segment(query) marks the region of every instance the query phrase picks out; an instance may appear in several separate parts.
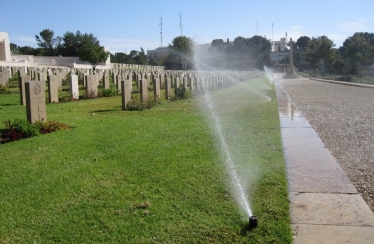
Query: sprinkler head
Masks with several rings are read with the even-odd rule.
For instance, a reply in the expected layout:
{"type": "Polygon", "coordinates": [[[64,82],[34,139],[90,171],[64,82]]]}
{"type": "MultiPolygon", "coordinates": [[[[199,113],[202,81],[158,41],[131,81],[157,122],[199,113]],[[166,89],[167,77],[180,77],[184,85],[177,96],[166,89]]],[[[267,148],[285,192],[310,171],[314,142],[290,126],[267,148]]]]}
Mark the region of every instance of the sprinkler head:
{"type": "Polygon", "coordinates": [[[250,217],[249,218],[249,224],[248,229],[251,230],[257,227],[258,225],[257,218],[256,216],[252,216],[250,217]]]}

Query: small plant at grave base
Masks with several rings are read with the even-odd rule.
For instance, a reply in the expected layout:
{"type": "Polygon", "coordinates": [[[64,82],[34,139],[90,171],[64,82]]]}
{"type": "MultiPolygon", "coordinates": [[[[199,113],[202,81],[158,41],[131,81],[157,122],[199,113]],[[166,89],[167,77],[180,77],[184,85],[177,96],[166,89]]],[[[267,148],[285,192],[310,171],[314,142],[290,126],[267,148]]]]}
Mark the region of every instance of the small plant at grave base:
{"type": "Polygon", "coordinates": [[[184,87],[178,87],[180,88],[175,88],[175,95],[172,100],[176,100],[185,99],[191,98],[192,96],[191,92],[190,92],[184,87]]]}
{"type": "Polygon", "coordinates": [[[144,106],[140,101],[133,99],[131,99],[126,105],[127,109],[131,111],[141,111],[146,108],[144,106]]]}
{"type": "Polygon", "coordinates": [[[117,96],[118,92],[119,91],[115,88],[110,88],[108,89],[103,89],[102,94],[105,98],[106,97],[117,96]]]}
{"type": "Polygon", "coordinates": [[[35,136],[37,136],[39,132],[39,128],[32,124],[27,121],[28,120],[22,119],[15,119],[12,123],[9,119],[9,121],[5,121],[4,123],[7,128],[11,131],[13,131],[10,133],[17,132],[17,134],[22,135],[22,137],[18,139],[25,138],[27,138],[35,136]]]}
{"type": "Polygon", "coordinates": [[[65,130],[70,129],[70,125],[69,127],[67,124],[59,122],[52,120],[44,123],[40,122],[36,122],[36,124],[41,124],[36,126],[39,127],[40,127],[39,131],[41,134],[52,133],[50,132],[65,130]]]}
{"type": "Polygon", "coordinates": [[[145,108],[148,109],[152,108],[153,107],[158,105],[158,102],[153,99],[151,99],[147,100],[144,104],[145,108]]]}
{"type": "Polygon", "coordinates": [[[11,94],[12,92],[10,89],[5,86],[4,87],[1,83],[0,85],[0,94],[11,94]]]}
{"type": "Polygon", "coordinates": [[[12,122],[9,120],[4,122],[6,129],[2,130],[1,133],[2,143],[19,140],[24,138],[28,138],[36,136],[40,134],[44,134],[62,130],[70,129],[69,125],[59,122],[53,121],[49,121],[44,123],[40,121],[36,122],[33,124],[24,119],[16,119],[12,122]]]}

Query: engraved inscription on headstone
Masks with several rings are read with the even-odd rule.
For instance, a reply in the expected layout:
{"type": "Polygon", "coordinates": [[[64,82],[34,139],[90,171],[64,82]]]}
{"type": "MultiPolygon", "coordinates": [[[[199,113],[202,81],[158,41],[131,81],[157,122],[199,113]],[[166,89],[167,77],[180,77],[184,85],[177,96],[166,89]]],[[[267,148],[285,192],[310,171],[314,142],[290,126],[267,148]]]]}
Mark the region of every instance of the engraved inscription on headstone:
{"type": "Polygon", "coordinates": [[[38,121],[46,122],[46,115],[45,94],[45,82],[37,81],[29,81],[25,83],[26,103],[27,120],[31,123],[38,121]]]}

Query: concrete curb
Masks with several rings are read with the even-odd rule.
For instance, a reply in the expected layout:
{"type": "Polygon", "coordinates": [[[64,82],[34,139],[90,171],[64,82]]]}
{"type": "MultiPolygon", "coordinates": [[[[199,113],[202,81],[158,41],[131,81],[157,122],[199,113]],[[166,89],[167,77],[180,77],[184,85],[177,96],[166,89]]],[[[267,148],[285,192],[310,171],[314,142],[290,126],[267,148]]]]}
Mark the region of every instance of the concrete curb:
{"type": "Polygon", "coordinates": [[[298,108],[285,91],[278,80],[275,84],[283,146],[283,150],[288,182],[290,206],[291,226],[293,233],[293,240],[295,244],[302,243],[373,243],[374,237],[374,214],[354,187],[345,173],[298,108]]]}
{"type": "Polygon", "coordinates": [[[338,84],[352,86],[368,88],[374,88],[374,85],[363,84],[348,82],[339,81],[323,79],[314,78],[310,78],[308,79],[313,80],[325,82],[338,84]]]}

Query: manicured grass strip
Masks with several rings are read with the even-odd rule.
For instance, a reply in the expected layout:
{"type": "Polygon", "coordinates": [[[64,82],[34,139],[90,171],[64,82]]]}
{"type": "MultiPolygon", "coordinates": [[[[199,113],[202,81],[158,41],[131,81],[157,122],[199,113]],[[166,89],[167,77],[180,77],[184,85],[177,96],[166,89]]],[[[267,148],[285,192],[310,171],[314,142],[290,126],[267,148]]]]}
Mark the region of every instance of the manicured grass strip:
{"type": "MultiPolygon", "coordinates": [[[[253,242],[272,243],[291,243],[291,237],[289,225],[287,191],[282,154],[276,103],[259,97],[239,85],[224,90],[213,92],[212,96],[219,110],[229,146],[246,185],[254,212],[259,219],[259,227],[251,232],[244,231],[247,225],[230,194],[228,176],[215,140],[215,134],[200,102],[202,97],[170,103],[140,112],[121,111],[120,96],[113,97],[47,105],[47,118],[74,126],[73,130],[58,132],[0,145],[0,220],[0,241],[10,243],[51,242],[74,243],[94,242],[99,243],[207,243],[249,243],[253,242]]],[[[25,108],[19,104],[19,95],[0,95],[0,117],[1,121],[17,118],[25,118],[25,108]]],[[[266,79],[260,78],[245,83],[275,98],[274,90],[265,89],[266,79]]]]}

